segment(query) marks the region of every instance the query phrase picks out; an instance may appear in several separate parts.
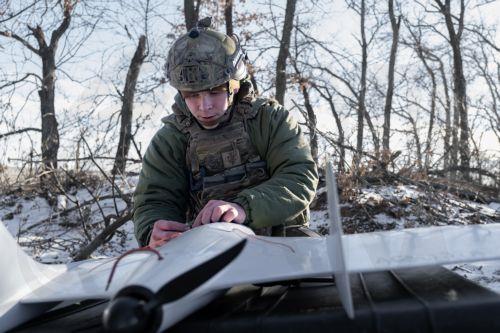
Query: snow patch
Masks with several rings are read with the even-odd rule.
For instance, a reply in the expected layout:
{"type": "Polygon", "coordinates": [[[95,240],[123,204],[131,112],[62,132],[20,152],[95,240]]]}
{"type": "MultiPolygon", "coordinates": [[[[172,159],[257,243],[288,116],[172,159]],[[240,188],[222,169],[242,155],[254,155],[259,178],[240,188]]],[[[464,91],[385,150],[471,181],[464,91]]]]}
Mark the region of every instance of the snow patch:
{"type": "Polygon", "coordinates": [[[488,209],[489,208],[493,210],[498,214],[500,214],[500,203],[496,202],[492,202],[488,205],[488,209]]]}
{"type": "Polygon", "coordinates": [[[467,263],[463,264],[451,265],[444,266],[447,268],[469,280],[470,280],[480,285],[496,292],[500,294],[500,261],[482,261],[484,262],[467,263]]]}
{"type": "Polygon", "coordinates": [[[385,229],[390,226],[394,227],[396,229],[403,229],[404,227],[404,220],[391,217],[384,213],[379,213],[374,216],[374,221],[385,229]]]}
{"type": "Polygon", "coordinates": [[[360,204],[374,206],[380,205],[384,200],[384,198],[381,194],[373,192],[366,192],[361,195],[358,201],[360,204]]]}
{"type": "Polygon", "coordinates": [[[319,231],[323,230],[327,231],[328,229],[329,221],[328,216],[328,212],[325,210],[322,210],[318,211],[311,211],[310,214],[310,222],[309,227],[314,230],[319,231]]]}

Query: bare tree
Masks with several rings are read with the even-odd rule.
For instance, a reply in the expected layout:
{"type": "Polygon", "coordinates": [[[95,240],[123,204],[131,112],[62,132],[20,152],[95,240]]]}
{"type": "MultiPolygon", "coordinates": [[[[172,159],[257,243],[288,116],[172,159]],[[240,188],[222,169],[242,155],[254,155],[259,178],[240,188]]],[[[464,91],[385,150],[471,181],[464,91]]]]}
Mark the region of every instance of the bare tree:
{"type": "Polygon", "coordinates": [[[318,151],[318,146],[317,129],[316,131],[317,124],[317,120],[316,115],[312,106],[309,93],[310,85],[307,79],[301,78],[299,82],[299,88],[301,92],[304,99],[304,106],[306,110],[306,122],[309,133],[309,138],[311,149],[311,154],[317,165],[319,152],[318,151]]]}
{"type": "Polygon", "coordinates": [[[357,134],[356,147],[357,151],[353,159],[353,166],[356,170],[359,166],[363,149],[363,137],[364,121],[366,110],[365,102],[366,94],[366,87],[367,60],[367,50],[368,46],[366,38],[365,25],[366,10],[365,5],[365,0],[361,0],[361,6],[359,10],[360,19],[361,45],[362,50],[361,69],[361,76],[359,84],[358,102],[357,109],[357,134]]]}
{"type": "Polygon", "coordinates": [[[427,136],[424,152],[425,156],[424,159],[423,168],[427,171],[429,167],[431,156],[432,135],[434,127],[434,123],[436,115],[437,84],[434,70],[429,63],[429,60],[436,61],[439,59],[431,53],[429,49],[424,46],[421,37],[421,29],[418,35],[409,27],[408,29],[414,41],[414,48],[418,56],[431,80],[430,106],[429,111],[429,118],[427,136]]]}
{"type": "Polygon", "coordinates": [[[284,105],[284,100],[286,88],[286,67],[287,59],[289,55],[290,41],[293,28],[293,23],[294,19],[297,0],[287,0],[286,4],[285,15],[279,51],[276,63],[276,99],[280,104],[284,105]]]}
{"type": "Polygon", "coordinates": [[[500,81],[500,72],[498,72],[500,64],[496,63],[497,75],[492,74],[489,69],[493,67],[491,63],[490,55],[489,55],[484,43],[480,45],[480,50],[473,52],[472,56],[480,75],[486,83],[490,99],[490,102],[485,105],[483,109],[484,109],[485,116],[484,116],[489,124],[492,131],[500,144],[500,111],[498,107],[498,104],[500,100],[500,93],[499,89],[500,81]]]}
{"type": "Polygon", "coordinates": [[[233,0],[225,0],[224,5],[224,14],[226,30],[226,34],[231,37],[234,33],[233,24],[233,0]]]}
{"type": "MultiPolygon", "coordinates": [[[[360,17],[360,38],[356,38],[361,49],[361,57],[358,63],[355,56],[346,49],[339,51],[330,48],[328,44],[309,36],[308,38],[313,42],[311,46],[322,50],[323,54],[314,55],[315,64],[308,60],[310,67],[317,72],[314,77],[313,87],[328,104],[337,125],[339,140],[335,143],[340,149],[340,161],[342,165],[345,158],[345,149],[350,146],[344,143],[345,137],[341,119],[333,100],[333,94],[346,104],[348,110],[355,112],[357,119],[356,125],[357,131],[355,149],[350,149],[353,153],[352,165],[354,170],[358,168],[362,156],[368,156],[363,149],[364,121],[366,120],[374,140],[374,145],[378,148],[378,138],[370,116],[366,110],[367,75],[368,65],[368,47],[379,27],[378,23],[374,26],[371,36],[367,39],[365,19],[367,11],[364,0],[360,3],[353,1],[346,1],[347,5],[360,17]],[[331,58],[331,63],[325,60],[325,55],[331,58]]],[[[302,34],[307,34],[299,29],[302,34]]]]}
{"type": "MultiPolygon", "coordinates": [[[[37,76],[40,80],[40,89],[38,92],[40,100],[40,107],[42,124],[41,129],[41,134],[42,138],[41,142],[42,160],[43,164],[46,169],[52,169],[57,168],[57,156],[59,148],[59,135],[55,107],[56,56],[60,40],[67,30],[71,21],[71,16],[77,1],[66,0],[61,4],[62,10],[62,19],[56,28],[52,31],[50,39],[46,39],[46,33],[40,25],[33,26],[27,24],[28,29],[37,42],[38,47],[33,46],[31,42],[23,37],[15,31],[4,30],[0,30],[0,36],[11,38],[17,41],[30,51],[40,57],[42,64],[42,76],[37,76]]],[[[45,12],[46,12],[50,6],[47,2],[45,12]]],[[[38,20],[43,21],[43,14],[38,20]]]]}
{"type": "Polygon", "coordinates": [[[392,41],[390,53],[388,75],[388,80],[386,97],[384,111],[384,120],[382,140],[382,146],[384,150],[388,153],[390,152],[390,131],[391,127],[390,123],[391,119],[392,101],[393,96],[394,92],[394,76],[396,61],[396,57],[398,46],[400,25],[401,21],[401,15],[396,19],[394,11],[394,0],[388,0],[388,9],[392,31],[392,41]]]}
{"type": "MultiPolygon", "coordinates": [[[[393,129],[397,132],[406,136],[410,134],[413,139],[413,144],[415,147],[416,160],[417,168],[420,172],[422,169],[422,149],[421,142],[418,131],[417,119],[414,118],[408,111],[408,105],[401,105],[396,109],[394,109],[394,112],[403,119],[409,123],[411,130],[399,129],[393,129]]],[[[411,140],[407,140],[407,145],[410,146],[411,140]]]]}
{"type": "Polygon", "coordinates": [[[324,100],[326,100],[330,108],[332,115],[334,118],[338,133],[339,158],[339,164],[338,171],[345,171],[346,154],[345,150],[345,138],[344,131],[340,117],[339,113],[337,112],[331,91],[332,89],[329,87],[324,86],[322,87],[314,83],[314,88],[320,95],[324,100]]]}
{"type": "MultiPolygon", "coordinates": [[[[441,77],[441,81],[443,85],[443,90],[445,97],[444,102],[442,102],[445,112],[445,123],[444,146],[444,158],[443,166],[444,164],[444,169],[448,169],[452,163],[450,156],[455,156],[454,163],[453,165],[457,166],[457,146],[451,143],[453,133],[451,120],[451,101],[449,93],[448,82],[447,77],[445,73],[443,61],[437,56],[436,60],[439,64],[439,72],[441,77]],[[454,155],[452,152],[452,146],[455,151],[454,155]]],[[[455,141],[458,142],[456,133],[455,129],[454,134],[455,141]]],[[[455,125],[453,128],[456,128],[455,125]]]]}
{"type": "Polygon", "coordinates": [[[199,19],[199,13],[200,7],[202,0],[184,0],[184,12],[186,28],[189,31],[191,28],[195,27],[199,19]]]}
{"type": "Polygon", "coordinates": [[[114,164],[112,171],[113,174],[123,174],[125,171],[126,162],[132,138],[132,122],[134,98],[137,82],[141,67],[147,55],[146,44],[146,35],[141,35],[135,52],[130,64],[126,78],[125,87],[122,94],[121,93],[122,106],[120,113],[121,119],[120,132],[120,136],[114,164]]]}
{"type": "MultiPolygon", "coordinates": [[[[224,0],[224,16],[226,31],[227,35],[231,36],[235,34],[234,29],[233,11],[234,7],[234,0],[224,0]]],[[[247,69],[248,75],[253,86],[255,94],[258,94],[258,87],[257,82],[254,76],[255,69],[251,63],[247,60],[247,69]]]]}
{"type": "MultiPolygon", "coordinates": [[[[440,0],[434,0],[444,18],[449,37],[448,41],[452,49],[453,55],[453,84],[454,105],[455,113],[459,115],[460,135],[459,154],[460,152],[460,162],[462,169],[466,170],[470,168],[469,130],[468,119],[466,84],[463,67],[462,53],[461,46],[461,41],[464,28],[465,0],[460,0],[460,10],[458,18],[451,13],[451,0],[445,0],[444,3],[440,0]],[[455,21],[457,21],[457,26],[455,29],[455,21]]],[[[467,171],[464,171],[463,175],[466,180],[469,176],[467,171]]]]}

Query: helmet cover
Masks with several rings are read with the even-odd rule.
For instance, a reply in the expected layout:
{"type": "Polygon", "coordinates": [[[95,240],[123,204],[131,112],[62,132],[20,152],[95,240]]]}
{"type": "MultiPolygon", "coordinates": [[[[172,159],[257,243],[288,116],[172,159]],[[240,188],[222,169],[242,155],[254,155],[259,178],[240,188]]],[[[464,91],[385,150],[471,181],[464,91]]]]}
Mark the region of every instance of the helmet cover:
{"type": "Polygon", "coordinates": [[[185,91],[198,91],[211,89],[232,80],[241,80],[247,76],[245,61],[246,56],[239,42],[238,38],[234,35],[231,37],[210,28],[210,19],[205,19],[198,22],[198,26],[192,29],[175,41],[169,52],[167,62],[165,68],[166,75],[171,85],[178,90],[185,91]]]}

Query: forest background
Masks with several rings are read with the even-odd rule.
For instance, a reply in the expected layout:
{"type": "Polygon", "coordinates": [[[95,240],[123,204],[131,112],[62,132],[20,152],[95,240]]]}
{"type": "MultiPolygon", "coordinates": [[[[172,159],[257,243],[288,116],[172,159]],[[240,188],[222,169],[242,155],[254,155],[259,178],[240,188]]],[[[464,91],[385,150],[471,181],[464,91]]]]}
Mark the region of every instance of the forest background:
{"type": "Polygon", "coordinates": [[[47,217],[24,227],[28,229],[74,213],[86,237],[72,248],[73,259],[83,259],[109,240],[119,227],[130,220],[133,208],[131,197],[133,185],[123,185],[139,171],[141,159],[150,140],[161,124],[161,118],[169,114],[175,92],[165,79],[163,68],[171,43],[204,16],[211,16],[216,28],[229,34],[237,34],[249,56],[248,69],[260,95],[276,99],[297,116],[310,142],[313,156],[322,169],[327,161],[333,161],[339,177],[344,199],[371,184],[403,183],[451,192],[467,199],[487,203],[499,199],[500,175],[500,39],[498,32],[500,2],[488,0],[375,1],[371,0],[259,1],[230,0],[222,1],[90,0],[26,1],[0,0],[0,184],[3,195],[19,195],[27,191],[43,197],[51,208],[47,217]],[[100,223],[88,223],[89,215],[95,209],[101,214],[100,223]],[[112,199],[111,212],[98,204],[112,199]],[[88,194],[84,200],[76,194],[81,188],[88,194]],[[105,182],[109,190],[97,190],[105,182]]]}

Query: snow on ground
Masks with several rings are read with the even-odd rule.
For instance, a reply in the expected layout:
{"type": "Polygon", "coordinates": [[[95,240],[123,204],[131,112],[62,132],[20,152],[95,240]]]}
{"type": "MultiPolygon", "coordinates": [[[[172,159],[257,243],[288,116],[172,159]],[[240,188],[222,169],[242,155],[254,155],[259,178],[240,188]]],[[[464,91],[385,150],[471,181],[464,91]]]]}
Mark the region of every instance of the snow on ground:
{"type": "MultiPolygon", "coordinates": [[[[91,189],[70,189],[65,196],[57,197],[55,208],[51,207],[45,198],[35,195],[16,193],[0,196],[0,219],[22,247],[37,260],[44,263],[66,263],[71,261],[71,254],[90,241],[104,227],[102,216],[124,209],[127,205],[122,200],[100,199],[98,204],[83,205],[94,197],[104,198],[113,193],[109,186],[101,185],[91,189]],[[83,206],[79,211],[72,200],[83,206]],[[74,209],[66,214],[62,213],[68,209],[74,209]]],[[[487,205],[460,199],[450,194],[433,192],[429,193],[423,192],[414,186],[374,186],[360,190],[356,195],[343,199],[341,206],[344,233],[366,232],[450,224],[465,224],[500,223],[500,203],[494,202],[487,205]]],[[[477,283],[500,293],[500,261],[472,263],[445,266],[449,269],[477,283]]],[[[133,233],[133,223],[129,221],[119,229],[112,239],[93,253],[92,258],[113,257],[138,246],[133,233]]],[[[328,233],[328,216],[327,207],[323,206],[311,211],[310,227],[323,234],[328,233]]],[[[118,182],[119,190],[131,194],[137,182],[136,176],[118,182]]],[[[318,189],[318,194],[325,195],[325,189],[318,189]]]]}
{"type": "MultiPolygon", "coordinates": [[[[448,193],[427,193],[420,191],[414,186],[376,186],[369,188],[362,188],[356,197],[345,199],[341,205],[342,221],[344,233],[355,233],[431,226],[452,224],[457,225],[495,223],[500,223],[500,203],[493,202],[486,205],[458,198],[448,193]]],[[[500,293],[500,261],[481,262],[452,265],[445,266],[468,279],[490,289],[500,293]]],[[[311,212],[311,228],[315,229],[322,233],[328,233],[328,215],[326,207],[320,207],[323,209],[311,212]]],[[[324,193],[323,188],[317,193],[324,193]]]]}
{"type": "MultiPolygon", "coordinates": [[[[45,198],[28,194],[22,196],[17,193],[6,195],[0,195],[0,219],[22,247],[37,260],[44,263],[66,263],[71,261],[71,254],[92,240],[104,227],[103,216],[116,213],[126,208],[126,204],[123,200],[110,198],[99,200],[99,204],[86,204],[94,198],[105,198],[113,193],[111,187],[105,185],[94,188],[84,189],[70,189],[65,196],[57,196],[57,207],[51,207],[45,198]],[[82,206],[78,210],[75,202],[82,206]],[[64,212],[67,208],[71,212],[64,212]]],[[[116,256],[131,248],[138,246],[133,233],[133,223],[129,221],[119,228],[114,236],[110,241],[93,253],[92,258],[116,256]]],[[[125,194],[132,192],[137,182],[137,176],[121,181],[117,181],[118,187],[125,194]]]]}
{"type": "Polygon", "coordinates": [[[466,278],[478,284],[500,293],[500,261],[482,261],[484,262],[469,263],[457,265],[446,265],[445,267],[466,278]]]}

